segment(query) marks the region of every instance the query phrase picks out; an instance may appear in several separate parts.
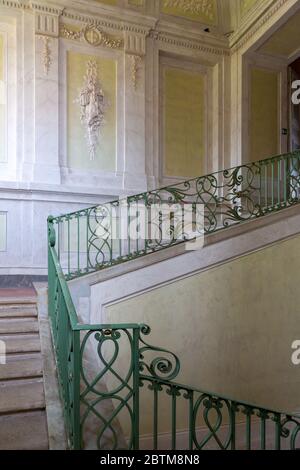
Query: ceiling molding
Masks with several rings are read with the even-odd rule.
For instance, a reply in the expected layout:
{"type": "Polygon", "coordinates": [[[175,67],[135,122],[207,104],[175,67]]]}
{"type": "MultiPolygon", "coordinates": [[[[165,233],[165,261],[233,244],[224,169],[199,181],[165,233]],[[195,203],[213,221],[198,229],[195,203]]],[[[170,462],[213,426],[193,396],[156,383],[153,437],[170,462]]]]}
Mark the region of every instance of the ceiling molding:
{"type": "Polygon", "coordinates": [[[202,52],[220,56],[230,56],[230,49],[223,47],[217,47],[214,45],[205,44],[201,41],[197,40],[192,40],[188,38],[183,38],[178,36],[172,35],[162,31],[152,30],[150,33],[150,37],[159,42],[174,45],[178,47],[200,51],[202,52]]]}
{"type": "Polygon", "coordinates": [[[172,21],[172,17],[151,16],[131,8],[124,8],[99,4],[85,0],[56,0],[56,3],[49,0],[0,0],[0,6],[15,9],[25,9],[47,14],[58,15],[63,22],[78,24],[93,24],[101,28],[117,32],[138,34],[147,37],[150,33],[152,38],[160,42],[186,48],[205,52],[217,55],[229,55],[244,47],[249,43],[249,48],[255,38],[269,22],[272,23],[272,17],[282,10],[282,15],[295,5],[299,4],[299,0],[267,0],[259,1],[240,19],[240,23],[236,31],[231,34],[225,35],[213,28],[209,33],[205,33],[202,27],[200,28],[190,22],[190,28],[172,21]]]}
{"type": "Polygon", "coordinates": [[[244,20],[241,25],[235,33],[231,35],[229,40],[230,44],[231,52],[234,53],[239,49],[245,46],[255,35],[261,28],[267,24],[278,11],[291,0],[265,0],[266,4],[257,3],[253,10],[251,10],[245,15],[244,20]]]}
{"type": "Polygon", "coordinates": [[[0,0],[0,6],[16,9],[21,9],[30,8],[30,6],[27,2],[20,0],[21,1],[15,0],[0,0]]]}

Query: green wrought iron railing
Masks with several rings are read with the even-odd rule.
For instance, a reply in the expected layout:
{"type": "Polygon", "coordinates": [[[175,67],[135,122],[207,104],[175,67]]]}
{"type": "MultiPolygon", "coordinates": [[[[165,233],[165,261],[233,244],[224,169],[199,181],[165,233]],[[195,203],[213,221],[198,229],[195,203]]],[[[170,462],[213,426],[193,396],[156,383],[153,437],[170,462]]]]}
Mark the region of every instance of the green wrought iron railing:
{"type": "Polygon", "coordinates": [[[56,231],[58,259],[68,280],[120,263],[140,257],[204,235],[228,228],[234,225],[281,210],[299,202],[300,174],[300,151],[281,155],[228,169],[155,190],[63,215],[53,218],[53,223],[56,231]],[[174,206],[182,210],[190,207],[191,225],[189,233],[182,225],[182,219],[174,216],[174,206]],[[160,208],[163,204],[171,209],[165,213],[160,208]],[[163,229],[167,221],[169,225],[167,230],[163,229]],[[153,207],[158,207],[158,211],[152,211],[153,207]],[[200,223],[198,215],[202,215],[200,223]]]}
{"type": "Polygon", "coordinates": [[[103,325],[86,325],[79,322],[56,250],[57,242],[53,217],[48,217],[48,287],[49,313],[58,374],[60,393],[63,405],[67,436],[70,449],[137,449],[141,448],[160,449],[275,449],[300,449],[300,416],[267,409],[199,390],[174,382],[180,371],[180,360],[172,353],[164,349],[151,346],[144,339],[151,332],[148,326],[135,324],[103,325]]]}

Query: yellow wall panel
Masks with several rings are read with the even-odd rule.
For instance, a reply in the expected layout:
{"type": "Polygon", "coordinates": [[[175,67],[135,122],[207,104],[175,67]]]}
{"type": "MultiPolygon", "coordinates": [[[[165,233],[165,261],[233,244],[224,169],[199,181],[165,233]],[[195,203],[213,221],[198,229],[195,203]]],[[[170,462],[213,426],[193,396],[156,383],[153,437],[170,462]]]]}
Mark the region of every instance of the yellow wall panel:
{"type": "Polygon", "coordinates": [[[111,59],[101,58],[73,52],[68,52],[68,154],[68,166],[74,168],[90,170],[99,170],[114,171],[116,167],[116,68],[117,66],[115,61],[111,59]],[[105,122],[101,130],[98,149],[94,160],[90,160],[84,126],[80,121],[80,106],[76,101],[79,94],[79,90],[83,87],[87,64],[89,60],[96,60],[98,68],[98,76],[106,99],[108,104],[105,114],[105,122]]]}
{"type": "Polygon", "coordinates": [[[217,24],[218,19],[217,16],[217,0],[161,0],[161,9],[162,13],[181,17],[205,23],[206,24],[217,24]]]}
{"type": "Polygon", "coordinates": [[[200,175],[203,171],[203,163],[205,155],[205,78],[203,74],[191,72],[175,68],[166,68],[164,72],[163,102],[164,114],[164,176],[192,177],[200,175]]]}
{"type": "Polygon", "coordinates": [[[4,39],[2,35],[0,35],[0,162],[6,162],[6,130],[5,132],[6,126],[6,108],[5,104],[6,100],[5,82],[4,57],[4,39]]]}
{"type": "Polygon", "coordinates": [[[250,130],[249,134],[250,160],[254,161],[274,155],[278,153],[279,148],[279,77],[277,72],[254,68],[250,73],[251,80],[250,91],[251,89],[250,104],[250,130]]]}

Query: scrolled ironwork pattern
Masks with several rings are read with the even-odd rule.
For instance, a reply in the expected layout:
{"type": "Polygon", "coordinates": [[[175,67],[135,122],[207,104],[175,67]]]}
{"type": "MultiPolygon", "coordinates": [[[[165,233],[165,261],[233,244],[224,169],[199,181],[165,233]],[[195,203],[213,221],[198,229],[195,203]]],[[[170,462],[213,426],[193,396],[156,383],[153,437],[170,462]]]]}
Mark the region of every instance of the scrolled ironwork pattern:
{"type": "Polygon", "coordinates": [[[289,441],[289,446],[290,450],[300,450],[300,416],[296,417],[290,416],[285,416],[282,420],[280,424],[281,426],[281,436],[285,439],[289,441]]]}
{"type": "MultiPolygon", "coordinates": [[[[161,448],[160,440],[163,440],[164,449],[170,449],[174,450],[183,448],[191,450],[283,450],[300,450],[300,417],[294,417],[278,412],[239,402],[170,381],[142,375],[140,379],[142,391],[144,384],[148,384],[145,391],[141,393],[141,401],[144,392],[149,408],[151,406],[153,416],[152,437],[154,450],[161,448]],[[186,415],[186,428],[184,439],[180,430],[183,409],[186,415]],[[169,437],[167,442],[163,431],[167,428],[169,432],[169,437]]],[[[143,427],[143,416],[140,416],[141,422],[143,427]]]]}
{"type": "MultiPolygon", "coordinates": [[[[162,441],[165,449],[242,449],[300,449],[300,416],[283,413],[230,399],[214,393],[206,392],[173,381],[180,374],[180,362],[176,354],[164,348],[152,346],[143,338],[152,332],[147,325],[130,324],[112,325],[84,325],[79,322],[62,267],[61,261],[70,266],[73,261],[80,267],[81,258],[75,250],[74,259],[71,259],[71,232],[75,229],[79,242],[83,239],[84,245],[89,239],[88,217],[100,217],[102,213],[89,209],[63,217],[69,229],[63,234],[58,219],[48,217],[48,292],[49,312],[58,376],[59,386],[70,449],[95,448],[104,450],[113,449],[138,449],[142,431],[152,432],[154,450],[159,449],[162,441]],[[69,249],[67,258],[63,258],[63,246],[66,242],[69,249]],[[80,222],[83,218],[86,222],[82,229],[80,222]],[[149,416],[153,426],[149,430],[149,416]],[[170,442],[165,444],[167,434],[170,442]],[[183,422],[185,427],[182,434],[183,422]]],[[[298,163],[291,158],[287,166],[293,181],[289,196],[289,204],[298,202],[298,163]]],[[[233,209],[235,214],[239,213],[239,202],[244,195],[234,192],[238,205],[233,209]]],[[[236,173],[233,178],[243,184],[245,180],[236,173]]],[[[171,191],[173,197],[182,199],[182,194],[171,191]]],[[[252,181],[253,174],[247,176],[246,181],[252,181]]]]}
{"type": "Polygon", "coordinates": [[[142,325],[139,338],[142,345],[139,349],[139,353],[140,361],[139,367],[141,372],[147,370],[153,377],[158,378],[163,378],[167,380],[172,380],[177,377],[180,370],[180,362],[177,356],[173,353],[165,349],[156,347],[148,344],[144,340],[141,335],[149,335],[151,331],[150,327],[146,325],[142,325]],[[150,362],[146,361],[145,356],[148,353],[155,357],[150,358],[150,362]]]}
{"type": "Polygon", "coordinates": [[[137,366],[134,361],[135,335],[129,329],[113,327],[112,329],[107,328],[96,331],[85,332],[81,343],[80,356],[81,392],[80,396],[81,408],[81,430],[83,442],[86,434],[89,438],[94,433],[94,448],[111,450],[130,449],[134,448],[134,400],[136,384],[134,378],[137,372],[137,366]],[[126,349],[129,356],[129,364],[125,364],[126,370],[118,363],[120,359],[120,344],[126,349]],[[126,442],[119,420],[120,415],[130,431],[126,442]],[[85,360],[85,356],[93,358],[89,365],[85,360]]]}
{"type": "Polygon", "coordinates": [[[152,253],[180,243],[184,243],[243,222],[281,210],[299,202],[300,198],[300,150],[289,154],[281,155],[202,176],[183,182],[96,206],[70,214],[62,215],[52,220],[57,229],[57,237],[59,241],[59,258],[67,278],[71,279],[152,253]],[[187,230],[182,221],[188,208],[193,220],[187,230]],[[143,209],[144,215],[140,217],[143,209]]]}

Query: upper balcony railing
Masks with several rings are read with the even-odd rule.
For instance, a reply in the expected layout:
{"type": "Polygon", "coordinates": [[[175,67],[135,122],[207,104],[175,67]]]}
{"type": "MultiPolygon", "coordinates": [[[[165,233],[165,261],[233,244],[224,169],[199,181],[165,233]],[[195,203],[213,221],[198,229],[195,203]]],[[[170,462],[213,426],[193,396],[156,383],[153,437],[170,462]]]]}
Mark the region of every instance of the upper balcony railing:
{"type": "Polygon", "coordinates": [[[281,155],[228,169],[155,190],[150,191],[111,202],[102,204],[72,213],[55,217],[53,221],[56,232],[58,258],[67,279],[75,278],[107,267],[143,256],[180,243],[191,242],[203,236],[283,209],[299,202],[300,194],[300,150],[289,154],[281,155]]]}
{"type": "Polygon", "coordinates": [[[282,412],[203,391],[175,382],[180,373],[180,360],[171,352],[148,344],[144,337],[150,333],[149,327],[137,324],[103,325],[80,324],[61,263],[69,279],[162,249],[180,243],[189,242],[193,239],[290,206],[299,202],[300,172],[300,152],[295,152],[223,171],[157,190],[54,218],[48,217],[48,291],[49,313],[60,389],[69,444],[70,449],[94,448],[103,449],[137,449],[145,445],[144,436],[148,439],[150,448],[193,449],[217,448],[222,449],[295,449],[300,447],[300,418],[298,414],[282,412]],[[169,441],[161,443],[167,434],[169,441]]]}

